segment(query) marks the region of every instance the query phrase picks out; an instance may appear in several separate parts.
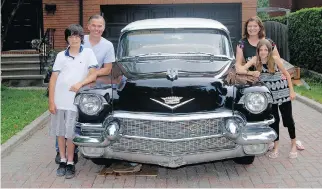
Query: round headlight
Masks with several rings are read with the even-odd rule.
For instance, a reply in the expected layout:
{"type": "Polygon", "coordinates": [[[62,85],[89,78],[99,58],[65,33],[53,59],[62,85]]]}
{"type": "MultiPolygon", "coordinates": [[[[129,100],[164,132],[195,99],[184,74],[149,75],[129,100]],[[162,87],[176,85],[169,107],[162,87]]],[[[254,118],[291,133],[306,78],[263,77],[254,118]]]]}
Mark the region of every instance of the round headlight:
{"type": "Polygon", "coordinates": [[[266,96],[264,94],[260,93],[248,93],[250,94],[246,94],[244,102],[246,109],[250,112],[254,114],[258,114],[262,112],[266,109],[268,105],[268,101],[266,96]]]}
{"type": "Polygon", "coordinates": [[[85,94],[81,96],[79,103],[79,107],[82,112],[88,115],[94,115],[101,111],[103,104],[102,106],[102,101],[98,96],[90,94],[85,94]]]}

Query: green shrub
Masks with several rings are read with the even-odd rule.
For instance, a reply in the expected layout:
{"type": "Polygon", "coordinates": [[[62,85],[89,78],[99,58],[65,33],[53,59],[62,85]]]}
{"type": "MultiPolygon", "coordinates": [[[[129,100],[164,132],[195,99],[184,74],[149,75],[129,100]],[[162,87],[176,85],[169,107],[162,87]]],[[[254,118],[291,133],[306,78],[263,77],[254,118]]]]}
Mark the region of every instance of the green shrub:
{"type": "MultiPolygon", "coordinates": [[[[269,7],[269,1],[267,0],[258,0],[257,3],[257,7],[260,8],[269,7]]],[[[261,18],[261,19],[265,19],[269,18],[269,17],[268,13],[264,12],[261,12],[257,13],[257,16],[261,18]]]]}
{"type": "Polygon", "coordinates": [[[266,21],[275,21],[286,25],[287,24],[287,20],[286,16],[279,16],[277,17],[270,17],[262,20],[265,22],[266,21]]]}
{"type": "Polygon", "coordinates": [[[322,21],[321,17],[322,13],[322,7],[317,8],[310,8],[302,9],[296,12],[291,13],[287,16],[275,17],[263,20],[266,21],[276,21],[281,23],[286,24],[288,18],[288,26],[289,42],[290,56],[291,58],[290,63],[297,66],[316,71],[322,73],[322,21]]]}
{"type": "Polygon", "coordinates": [[[321,17],[322,13],[322,7],[318,8],[313,8],[303,9],[293,13],[289,17],[289,45],[291,61],[292,64],[322,73],[322,21],[321,17]]]}

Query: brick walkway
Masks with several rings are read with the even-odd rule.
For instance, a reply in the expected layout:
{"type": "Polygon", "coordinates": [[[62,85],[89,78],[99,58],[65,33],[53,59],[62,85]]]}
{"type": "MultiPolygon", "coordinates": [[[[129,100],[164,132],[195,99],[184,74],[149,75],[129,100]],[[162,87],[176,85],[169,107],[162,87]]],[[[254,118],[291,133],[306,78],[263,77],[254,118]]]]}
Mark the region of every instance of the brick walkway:
{"type": "Polygon", "coordinates": [[[187,166],[176,169],[170,169],[159,167],[159,173],[157,177],[120,176],[98,176],[98,173],[102,168],[85,159],[80,158],[80,162],[76,165],[77,175],[74,179],[67,180],[55,176],[57,166],[54,161],[55,152],[54,147],[54,139],[47,136],[47,127],[39,131],[23,144],[15,149],[11,154],[1,160],[1,187],[45,187],[61,188],[76,187],[102,187],[106,188],[139,187],[147,187],[151,188],[156,187],[230,187],[305,187],[322,187],[322,115],[316,111],[297,101],[293,102],[293,114],[295,118],[298,138],[304,143],[306,150],[299,152],[299,159],[288,159],[288,154],[290,147],[290,141],[288,136],[287,129],[281,126],[281,135],[280,139],[281,143],[280,157],[276,159],[272,160],[265,156],[257,157],[252,165],[248,166],[237,165],[231,160],[227,161],[187,166]]]}

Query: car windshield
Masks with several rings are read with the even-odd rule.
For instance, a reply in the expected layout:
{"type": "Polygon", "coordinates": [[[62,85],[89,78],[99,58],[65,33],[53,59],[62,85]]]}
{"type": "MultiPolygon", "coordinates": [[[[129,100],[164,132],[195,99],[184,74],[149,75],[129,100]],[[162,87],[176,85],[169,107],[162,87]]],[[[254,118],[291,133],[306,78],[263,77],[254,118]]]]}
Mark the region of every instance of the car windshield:
{"type": "Polygon", "coordinates": [[[121,44],[119,48],[118,58],[121,59],[126,57],[155,56],[165,56],[169,55],[178,54],[182,56],[189,55],[199,55],[197,54],[210,55],[232,58],[233,54],[229,40],[227,36],[224,31],[213,29],[159,29],[157,30],[141,30],[129,32],[123,35],[121,40],[121,44]]]}

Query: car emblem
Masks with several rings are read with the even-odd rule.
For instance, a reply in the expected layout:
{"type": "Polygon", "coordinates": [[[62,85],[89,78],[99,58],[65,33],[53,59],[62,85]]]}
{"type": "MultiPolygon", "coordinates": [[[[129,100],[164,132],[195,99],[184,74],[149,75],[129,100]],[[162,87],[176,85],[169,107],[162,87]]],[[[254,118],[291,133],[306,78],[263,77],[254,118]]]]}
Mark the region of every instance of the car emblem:
{"type": "Polygon", "coordinates": [[[177,80],[178,78],[178,69],[168,69],[167,72],[167,79],[171,81],[177,80]]]}
{"type": "Polygon", "coordinates": [[[166,98],[161,98],[165,101],[164,103],[158,100],[151,98],[150,99],[155,102],[169,108],[169,109],[173,110],[185,104],[190,102],[191,101],[195,99],[193,98],[180,103],[180,99],[181,101],[182,97],[164,97],[166,98]],[[177,104],[173,106],[169,104],[177,104]]]}
{"type": "Polygon", "coordinates": [[[180,97],[172,96],[170,97],[160,98],[163,99],[165,104],[172,104],[170,105],[175,104],[181,103],[180,102],[180,100],[184,97],[180,97]]]}

